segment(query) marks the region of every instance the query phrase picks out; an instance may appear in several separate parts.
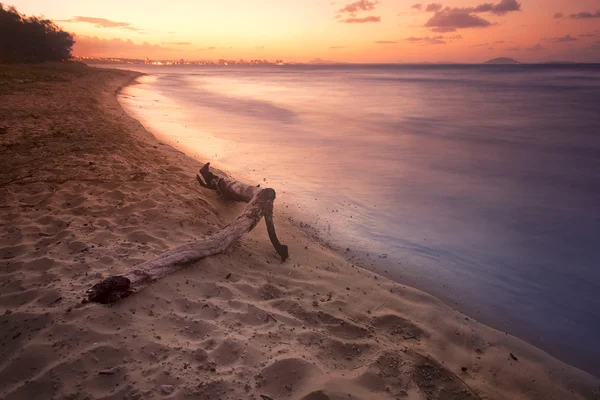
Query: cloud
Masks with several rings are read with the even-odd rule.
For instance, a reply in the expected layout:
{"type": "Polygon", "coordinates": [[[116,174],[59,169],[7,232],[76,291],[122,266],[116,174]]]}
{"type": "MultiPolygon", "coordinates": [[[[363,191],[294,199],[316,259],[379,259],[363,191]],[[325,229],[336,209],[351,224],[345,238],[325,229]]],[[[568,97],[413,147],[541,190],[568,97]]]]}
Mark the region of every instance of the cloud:
{"type": "Polygon", "coordinates": [[[101,39],[97,37],[81,36],[77,36],[74,48],[74,54],[78,56],[109,57],[128,57],[126,58],[162,57],[171,56],[174,49],[145,42],[141,44],[137,44],[130,40],[124,40],[115,38],[111,39],[101,39]]]}
{"type": "MultiPolygon", "coordinates": [[[[487,11],[497,15],[504,15],[509,12],[515,12],[521,10],[521,4],[516,0],[501,0],[499,4],[492,5],[491,9],[487,11]]],[[[490,3],[486,3],[486,6],[489,6],[490,3]]]]}
{"type": "Polygon", "coordinates": [[[562,37],[551,38],[543,39],[548,42],[560,43],[564,43],[568,42],[577,41],[578,39],[574,37],[573,37],[569,34],[566,35],[562,37]]]}
{"type": "Polygon", "coordinates": [[[455,8],[448,7],[444,8],[440,3],[434,3],[427,5],[425,12],[436,12],[450,10],[456,12],[462,12],[470,14],[473,13],[485,13],[487,12],[498,15],[504,15],[510,12],[521,11],[521,3],[516,0],[501,0],[498,4],[490,3],[483,3],[474,7],[453,7],[455,8]]]}
{"type": "Polygon", "coordinates": [[[264,46],[256,46],[255,49],[262,50],[266,47],[264,46]]]}
{"type": "Polygon", "coordinates": [[[435,32],[452,32],[462,28],[479,28],[491,26],[490,22],[478,16],[465,11],[461,9],[453,9],[448,8],[437,12],[426,22],[425,26],[435,32]]]}
{"type": "Polygon", "coordinates": [[[175,45],[179,46],[192,45],[192,43],[190,42],[163,42],[160,44],[165,45],[175,45]]]}
{"type": "Polygon", "coordinates": [[[596,13],[586,12],[582,12],[575,14],[571,14],[570,17],[572,19],[585,19],[600,18],[600,9],[595,12],[596,13]]]}
{"type": "Polygon", "coordinates": [[[381,17],[377,16],[357,17],[356,13],[364,11],[370,11],[374,10],[379,1],[375,0],[359,0],[349,4],[337,11],[337,14],[333,17],[336,19],[344,17],[347,18],[339,20],[339,22],[346,23],[358,23],[381,22],[381,17]]]}
{"type": "Polygon", "coordinates": [[[217,49],[216,47],[212,46],[205,48],[200,48],[197,50],[202,51],[212,51],[217,49]]]}
{"type": "Polygon", "coordinates": [[[443,7],[441,4],[437,3],[431,3],[433,4],[428,4],[426,8],[426,12],[435,12],[440,11],[443,7]]]}
{"type": "Polygon", "coordinates": [[[592,45],[584,47],[584,50],[588,50],[596,52],[596,51],[600,51],[600,41],[597,41],[592,44],[592,45]]]}
{"type": "Polygon", "coordinates": [[[396,44],[400,42],[396,40],[378,40],[380,41],[375,41],[376,44],[396,44]]]}
{"type": "Polygon", "coordinates": [[[446,44],[446,41],[445,41],[443,36],[436,36],[434,37],[411,37],[404,39],[407,41],[415,43],[425,44],[429,45],[446,44]]]}
{"type": "Polygon", "coordinates": [[[329,49],[343,49],[346,47],[344,46],[330,46],[329,49]]]}
{"type": "Polygon", "coordinates": [[[598,33],[594,32],[593,33],[581,34],[577,35],[580,37],[594,37],[598,36],[598,33]]]}
{"type": "Polygon", "coordinates": [[[359,18],[353,17],[345,19],[346,20],[340,20],[340,22],[345,23],[364,23],[375,22],[379,22],[381,21],[381,17],[377,16],[367,16],[369,17],[359,18]]]}
{"type": "Polygon", "coordinates": [[[143,30],[133,27],[130,23],[124,22],[118,22],[102,18],[77,16],[71,19],[63,20],[59,20],[56,22],[79,23],[87,23],[92,24],[98,28],[117,28],[129,30],[139,32],[143,30]]]}
{"type": "Polygon", "coordinates": [[[353,3],[347,5],[338,11],[338,13],[355,13],[361,11],[369,11],[373,10],[378,3],[378,1],[360,0],[353,3]]]}
{"type": "Polygon", "coordinates": [[[562,19],[564,16],[565,15],[561,12],[557,12],[559,13],[555,13],[553,17],[556,19],[562,19]]]}
{"type": "Polygon", "coordinates": [[[533,46],[525,49],[525,50],[532,51],[542,51],[546,49],[540,44],[537,44],[533,46]]]}
{"type": "Polygon", "coordinates": [[[422,4],[418,3],[413,5],[412,4],[411,9],[415,9],[419,11],[421,11],[423,6],[422,4]]]}
{"type": "Polygon", "coordinates": [[[489,46],[491,50],[495,44],[503,44],[506,42],[504,41],[497,41],[490,43],[489,42],[478,44],[468,46],[474,48],[479,47],[484,47],[489,46]]]}
{"type": "Polygon", "coordinates": [[[453,8],[449,7],[443,8],[440,4],[436,3],[429,4],[426,9],[427,12],[434,12],[434,15],[426,22],[425,26],[436,32],[453,32],[458,29],[469,28],[480,28],[487,27],[492,25],[489,21],[476,14],[483,13],[490,13],[502,16],[510,12],[521,11],[521,4],[516,0],[502,0],[498,3],[485,3],[472,7],[453,8]]]}
{"type": "Polygon", "coordinates": [[[530,47],[525,48],[519,47],[513,47],[507,48],[504,50],[509,51],[542,51],[546,49],[540,44],[537,44],[530,47]]]}

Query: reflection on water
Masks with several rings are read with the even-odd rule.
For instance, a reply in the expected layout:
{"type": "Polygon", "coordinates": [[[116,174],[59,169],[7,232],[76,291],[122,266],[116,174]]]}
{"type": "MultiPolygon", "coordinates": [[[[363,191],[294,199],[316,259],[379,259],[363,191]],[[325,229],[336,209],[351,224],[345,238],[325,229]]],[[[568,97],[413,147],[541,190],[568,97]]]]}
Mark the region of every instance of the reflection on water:
{"type": "Polygon", "coordinates": [[[290,207],[296,206],[305,214],[304,221],[320,226],[324,235],[345,247],[388,255],[390,274],[436,295],[483,321],[538,345],[566,361],[600,375],[600,257],[596,251],[600,246],[600,72],[596,66],[470,66],[466,67],[348,66],[326,67],[290,66],[274,68],[149,68],[141,84],[127,89],[121,100],[150,130],[197,155],[257,182],[266,179],[290,207]]]}

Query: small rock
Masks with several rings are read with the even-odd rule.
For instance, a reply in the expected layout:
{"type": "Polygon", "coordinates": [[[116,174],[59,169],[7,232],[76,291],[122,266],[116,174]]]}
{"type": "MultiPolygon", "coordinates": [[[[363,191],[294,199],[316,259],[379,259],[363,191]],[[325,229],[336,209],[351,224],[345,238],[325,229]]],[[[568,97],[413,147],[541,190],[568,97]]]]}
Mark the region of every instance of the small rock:
{"type": "Polygon", "coordinates": [[[518,358],[512,353],[510,353],[510,356],[513,360],[518,361],[518,358]]]}
{"type": "Polygon", "coordinates": [[[468,370],[467,367],[461,367],[461,369],[464,373],[465,372],[468,370]]]}
{"type": "Polygon", "coordinates": [[[318,307],[319,305],[318,301],[316,300],[315,299],[312,303],[313,307],[318,307]]]}
{"type": "Polygon", "coordinates": [[[172,393],[174,390],[174,389],[173,385],[160,385],[160,388],[163,393],[168,394],[172,393]]]}

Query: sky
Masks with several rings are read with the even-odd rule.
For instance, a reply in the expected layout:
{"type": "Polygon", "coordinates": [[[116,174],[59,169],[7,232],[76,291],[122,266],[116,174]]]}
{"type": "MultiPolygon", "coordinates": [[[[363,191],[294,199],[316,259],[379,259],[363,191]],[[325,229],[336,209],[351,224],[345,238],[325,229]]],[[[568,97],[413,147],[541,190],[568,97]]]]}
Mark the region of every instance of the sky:
{"type": "Polygon", "coordinates": [[[233,59],[261,59],[305,62],[318,58],[329,61],[386,63],[407,62],[482,62],[495,57],[511,57],[523,62],[539,62],[557,60],[600,62],[600,0],[442,0],[438,3],[394,0],[155,0],[9,0],[4,3],[27,15],[45,16],[76,36],[74,55],[81,56],[200,60],[233,59]]]}

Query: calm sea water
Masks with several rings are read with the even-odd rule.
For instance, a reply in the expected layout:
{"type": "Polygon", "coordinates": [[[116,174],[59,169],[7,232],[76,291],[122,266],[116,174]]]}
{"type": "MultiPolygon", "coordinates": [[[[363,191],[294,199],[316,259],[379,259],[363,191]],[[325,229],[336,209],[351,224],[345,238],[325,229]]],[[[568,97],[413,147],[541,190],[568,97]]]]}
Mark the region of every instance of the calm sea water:
{"type": "Polygon", "coordinates": [[[203,161],[210,161],[247,179],[278,189],[280,210],[294,210],[302,221],[318,228],[324,238],[384,263],[389,276],[430,292],[482,322],[521,337],[569,363],[600,375],[600,66],[356,66],[296,66],[253,68],[141,67],[148,74],[120,97],[126,108],[150,130],[203,161]]]}

